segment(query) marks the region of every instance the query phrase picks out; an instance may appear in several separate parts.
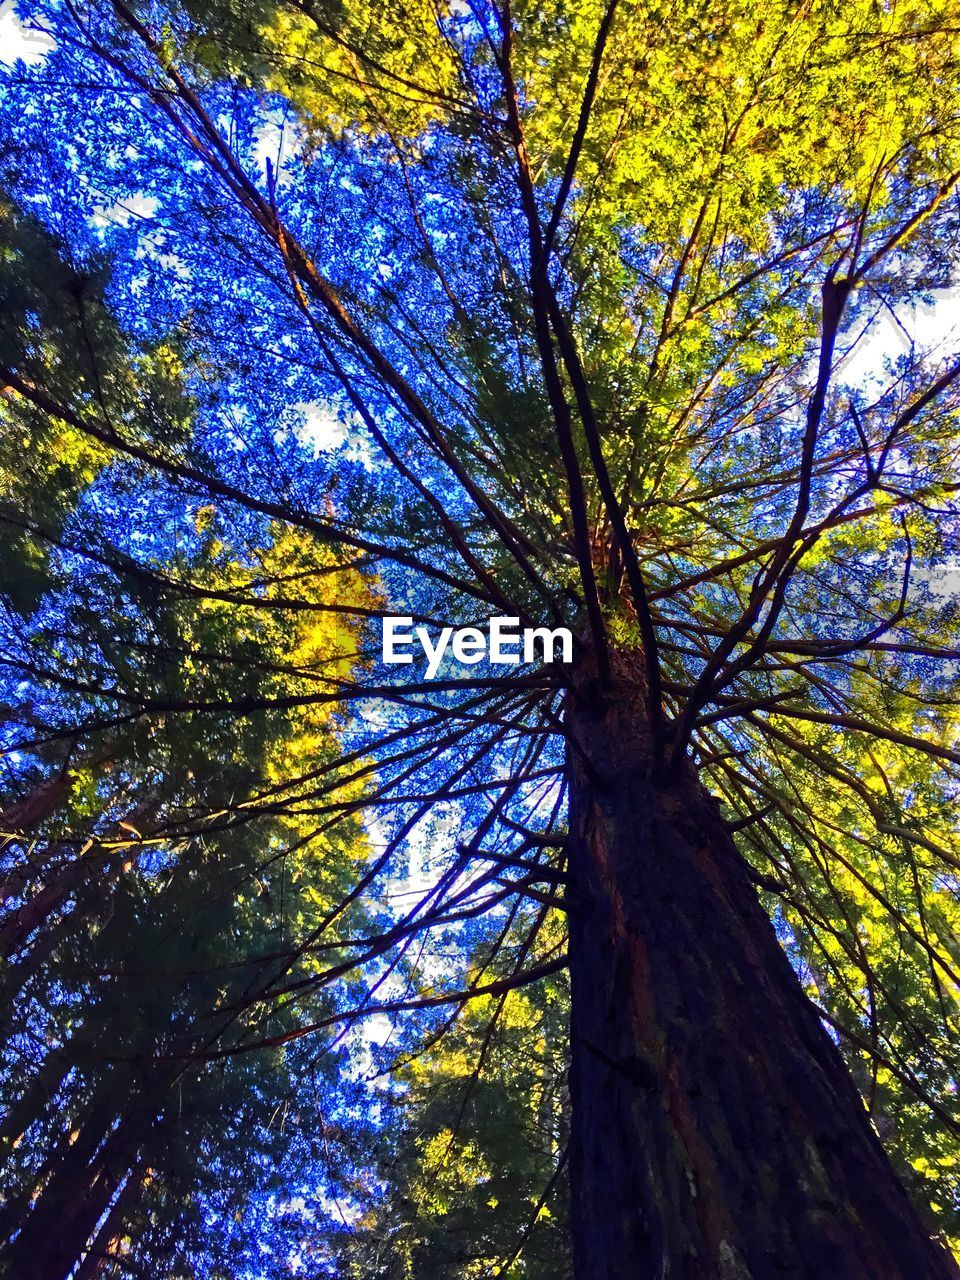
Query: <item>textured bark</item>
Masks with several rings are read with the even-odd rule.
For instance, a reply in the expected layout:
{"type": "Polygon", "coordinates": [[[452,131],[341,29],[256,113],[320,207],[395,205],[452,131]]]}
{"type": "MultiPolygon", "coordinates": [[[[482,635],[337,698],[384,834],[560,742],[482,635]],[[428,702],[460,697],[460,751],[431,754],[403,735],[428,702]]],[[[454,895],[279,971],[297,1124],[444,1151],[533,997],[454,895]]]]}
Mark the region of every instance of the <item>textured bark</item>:
{"type": "Polygon", "coordinates": [[[841,1057],[800,987],[715,805],[688,765],[669,781],[657,778],[651,766],[642,687],[622,674],[617,696],[602,701],[584,690],[570,696],[567,725],[579,745],[570,751],[571,813],[570,961],[572,988],[572,1112],[571,1181],[575,1277],[582,1280],[956,1280],[960,1270],[930,1237],[888,1162],[841,1057]]]}
{"type": "Polygon", "coordinates": [[[131,1170],[121,1191],[115,1197],[109,1211],[88,1248],[81,1263],[72,1274],[71,1280],[92,1280],[107,1273],[107,1269],[116,1258],[118,1248],[123,1236],[127,1217],[135,1207],[142,1193],[146,1176],[139,1165],[131,1170]]]}
{"type": "Polygon", "coordinates": [[[17,1196],[8,1196],[0,1206],[0,1237],[5,1241],[4,1260],[9,1262],[13,1245],[10,1238],[16,1237],[16,1247],[29,1255],[33,1238],[43,1240],[57,1222],[61,1209],[76,1186],[85,1184],[89,1177],[89,1167],[100,1147],[107,1141],[116,1116],[127,1105],[128,1092],[117,1090],[115,1096],[111,1096],[110,1081],[105,1081],[98,1093],[90,1099],[82,1115],[70,1115],[59,1139],[48,1145],[44,1161],[34,1177],[32,1188],[24,1188],[17,1196]]]}
{"type": "Polygon", "coordinates": [[[106,1135],[92,1159],[87,1159],[87,1145],[82,1134],[75,1145],[82,1145],[79,1152],[70,1149],[36,1203],[25,1217],[18,1235],[8,1246],[4,1258],[11,1274],[21,1280],[68,1280],[81,1258],[101,1218],[126,1180],[131,1177],[141,1158],[141,1146],[158,1121],[149,1109],[143,1108],[123,1117],[113,1130],[106,1135]]]}

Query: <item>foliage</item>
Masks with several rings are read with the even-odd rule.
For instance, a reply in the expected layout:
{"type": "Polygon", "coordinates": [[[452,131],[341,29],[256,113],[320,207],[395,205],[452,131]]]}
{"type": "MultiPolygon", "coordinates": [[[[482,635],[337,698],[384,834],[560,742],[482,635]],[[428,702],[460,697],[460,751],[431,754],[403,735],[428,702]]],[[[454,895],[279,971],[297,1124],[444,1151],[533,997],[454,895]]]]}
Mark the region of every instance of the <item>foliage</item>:
{"type": "Polygon", "coordinates": [[[589,668],[606,697],[630,654],[643,666],[652,753],[667,771],[689,760],[719,803],[801,981],[842,1049],[874,1123],[921,1212],[957,1244],[957,676],[959,611],[944,575],[957,556],[957,353],[948,343],[881,349],[887,317],[902,329],[956,280],[960,149],[958,25],[946,0],[761,5],[634,0],[396,7],[312,2],[61,6],[37,5],[58,43],[42,66],[6,74],[0,345],[0,526],[3,530],[10,904],[17,1009],[3,1087],[34,1127],[11,1159],[21,1211],[66,1139],[147,1111],[178,1137],[164,1150],[138,1133],[127,1168],[148,1167],[126,1228],[128,1266],[239,1275],[291,1259],[329,1274],[562,1276],[562,1194],[536,1209],[565,1157],[554,1095],[549,1145],[536,1138],[543,1070],[556,1080],[568,867],[563,844],[569,687],[589,668]],[[576,670],[448,666],[436,682],[377,663],[378,619],[399,612],[435,627],[503,614],[576,631],[576,670]],[[209,1223],[244,1214],[266,1184],[314,1188],[269,1263],[250,1261],[269,1231],[214,1259],[209,1223]],[[401,1065],[381,1088],[361,1086],[370,1045],[356,1028],[403,1014],[401,1065]],[[263,1119],[287,1093],[305,1117],[334,1109],[339,1150],[318,1155],[316,1119],[288,1139],[263,1119]],[[196,1242],[161,1262],[186,1197],[196,1242]],[[174,1126],[170,1045],[182,1045],[184,1108],[174,1126]],[[133,1058],[160,1074],[155,1100],[124,1074],[133,1058]],[[116,1026],[121,1065],[103,1053],[104,1028],[116,1026]],[[318,1104],[302,1083],[319,1064],[318,1104]],[[157,985],[129,994],[154,963],[157,985]]]}

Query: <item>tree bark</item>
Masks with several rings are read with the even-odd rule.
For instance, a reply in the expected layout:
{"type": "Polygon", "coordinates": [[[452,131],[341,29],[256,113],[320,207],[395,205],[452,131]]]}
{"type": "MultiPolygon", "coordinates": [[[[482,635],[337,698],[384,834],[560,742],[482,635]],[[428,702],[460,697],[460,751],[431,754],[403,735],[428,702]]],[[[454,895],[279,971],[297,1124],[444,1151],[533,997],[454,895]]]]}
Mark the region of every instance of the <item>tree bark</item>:
{"type": "Polygon", "coordinates": [[[0,952],[7,958],[23,947],[30,935],[54,913],[62,907],[72,893],[87,879],[104,870],[118,872],[121,864],[118,856],[97,846],[83,850],[64,865],[58,867],[54,875],[28,898],[26,902],[0,921],[0,952]]]}
{"type": "MultiPolygon", "coordinates": [[[[18,1235],[8,1244],[5,1257],[10,1275],[22,1280],[68,1280],[83,1255],[92,1234],[125,1180],[133,1175],[142,1158],[142,1145],[159,1121],[149,1105],[152,1099],[137,1100],[137,1108],[124,1116],[112,1131],[107,1133],[92,1159],[86,1160],[87,1146],[83,1146],[79,1159],[64,1159],[23,1222],[18,1235]]],[[[74,1156],[72,1148],[66,1155],[74,1156]]]]}
{"type": "Polygon", "coordinates": [[[586,1280],[957,1280],[960,1270],[926,1229],[891,1167],[840,1055],[799,984],[714,802],[688,763],[668,779],[652,767],[642,680],[621,670],[615,695],[601,698],[584,687],[569,697],[570,860],[571,1086],[572,1109],[571,1176],[574,1276],[586,1280]]]}
{"type": "Polygon", "coordinates": [[[118,1244],[122,1238],[128,1216],[140,1198],[146,1178],[141,1161],[130,1170],[123,1188],[115,1197],[107,1215],[85,1253],[82,1261],[71,1276],[71,1280],[93,1280],[106,1273],[107,1265],[116,1260],[118,1244]]]}

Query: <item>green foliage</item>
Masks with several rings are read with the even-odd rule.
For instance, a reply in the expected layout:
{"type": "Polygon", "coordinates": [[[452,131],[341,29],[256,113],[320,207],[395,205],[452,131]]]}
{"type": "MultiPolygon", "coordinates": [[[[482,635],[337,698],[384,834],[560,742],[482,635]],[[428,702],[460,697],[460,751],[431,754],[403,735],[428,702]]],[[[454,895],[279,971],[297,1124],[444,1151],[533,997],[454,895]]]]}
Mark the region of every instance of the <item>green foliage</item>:
{"type": "MultiPolygon", "coordinates": [[[[67,556],[73,511],[116,461],[107,448],[86,449],[85,437],[35,415],[31,473],[10,469],[10,500],[27,499],[25,545],[36,548],[27,652],[32,673],[52,679],[67,668],[66,704],[99,706],[105,727],[85,735],[81,746],[48,741],[20,769],[2,799],[4,867],[0,999],[8,1049],[2,1079],[7,1234],[30,1219],[19,1246],[59,1221],[65,1248],[80,1248],[97,1222],[66,1219],[63,1205],[79,1194],[104,1212],[119,1189],[102,1235],[129,1275],[147,1270],[172,1280],[203,1274],[236,1275],[256,1257],[263,1205],[286,1190],[295,1169],[309,1187],[322,1153],[322,1123],[308,1108],[301,1123],[277,1124],[302,1082],[281,1042],[303,1010],[270,991],[314,977],[316,963],[291,951],[291,942],[323,928],[368,855],[364,831],[349,813],[327,831],[297,813],[295,777],[324,770],[335,785],[338,722],[335,702],[297,708],[329,674],[343,679],[358,667],[356,615],[327,611],[329,605],[372,601],[370,583],[323,548],[277,525],[260,547],[229,548],[215,505],[197,506],[190,536],[163,562],[140,568],[103,535],[95,562],[67,556]],[[253,708],[230,717],[191,713],[152,721],[102,714],[116,700],[253,708]],[[278,1045],[224,1060],[223,1051],[263,1040],[278,1045]],[[238,1224],[224,1239],[211,1232],[211,1216],[238,1224]],[[275,815],[270,801],[280,790],[288,807],[275,815]],[[71,1167],[72,1153],[87,1153],[87,1169],[71,1167]],[[296,609],[289,608],[289,578],[297,584],[296,609]]],[[[179,356],[161,345],[124,372],[120,347],[112,387],[137,379],[139,422],[156,437],[184,430],[171,408],[183,407],[179,356]]],[[[325,933],[327,961],[344,959],[334,940],[365,927],[359,905],[325,933]]],[[[36,722],[29,697],[8,710],[25,728],[36,722]]],[[[308,1003],[316,1017],[335,1007],[321,993],[308,1003]]],[[[360,798],[363,786],[347,781],[343,794],[360,798]]]]}
{"type": "MultiPolygon", "coordinates": [[[[562,944],[548,887],[567,883],[554,852],[543,879],[505,883],[451,827],[486,836],[505,787],[561,777],[543,736],[562,727],[563,681],[459,689],[467,704],[399,687],[370,710],[363,617],[399,600],[437,620],[505,610],[568,621],[599,671],[602,638],[645,659],[664,685],[657,715],[722,803],[792,961],[842,1048],[874,1123],[920,1208],[957,1247],[960,1135],[955,1072],[960,966],[956,832],[959,610],[930,586],[960,548],[956,376],[937,353],[908,351],[877,386],[846,386],[843,359],[882,314],[954,280],[958,240],[960,45],[950,0],[793,4],[521,1],[514,7],[259,2],[175,5],[146,37],[126,18],[93,50],[165,130],[150,178],[191,253],[184,321],[137,348],[123,337],[106,304],[107,257],[64,255],[35,220],[2,206],[0,364],[19,375],[0,403],[0,493],[6,597],[20,616],[6,662],[32,686],[9,709],[42,739],[10,790],[19,825],[7,848],[14,910],[39,914],[8,974],[16,1037],[41,1041],[15,1114],[13,1215],[53,1181],[46,1156],[124,1114],[162,1113],[122,1248],[132,1265],[162,1257],[177,1217],[200,1242],[205,1204],[236,1175],[238,1214],[251,1199],[236,1151],[277,1164],[288,1150],[263,1117],[298,1081],[282,1042],[308,1025],[322,1036],[376,907],[375,857],[359,814],[431,815],[430,839],[450,857],[390,941],[369,951],[375,993],[399,979],[426,1001],[446,998],[436,955],[411,959],[412,916],[466,906],[446,944],[475,979],[478,937],[509,920],[506,946],[551,956],[562,944]],[[281,454],[278,425],[307,387],[365,426],[370,468],[281,454]],[[100,485],[138,496],[178,533],[138,530],[149,550],[137,560],[92,499],[100,485]],[[296,122],[288,173],[260,173],[256,130],[272,119],[296,122]],[[197,370],[216,382],[215,408],[247,411],[251,450],[200,413],[197,370]],[[199,1051],[260,1044],[217,1076],[199,1051]],[[381,754],[343,749],[361,719],[381,754]],[[165,1063],[145,1085],[132,1062],[165,1063]]],[[[303,1228],[302,1247],[346,1276],[557,1279],[565,1273],[563,1190],[540,1202],[562,1159],[566,1122],[559,1057],[568,995],[553,977],[520,994],[474,997],[442,1039],[410,1042],[377,1103],[384,1127],[365,1173],[348,1178],[347,1230],[303,1228]]],[[[154,296],[173,314],[163,261],[116,239],[117,253],[148,258],[154,296]]],[[[187,1248],[162,1261],[170,1277],[191,1274],[187,1248]]],[[[536,790],[524,817],[540,827],[547,802],[536,790]]],[[[86,162],[103,178],[120,160],[86,162]]]]}
{"type": "MultiPolygon", "coordinates": [[[[55,397],[88,398],[114,429],[120,422],[138,438],[171,443],[183,440],[192,420],[193,404],[184,389],[181,337],[176,334],[139,352],[130,352],[104,299],[109,275],[105,260],[90,257],[72,263],[51,235],[34,220],[0,199],[0,363],[17,368],[55,397]]],[[[0,549],[6,567],[2,589],[7,600],[23,615],[31,614],[50,585],[48,557],[42,544],[24,525],[34,521],[56,538],[81,496],[108,463],[108,449],[72,426],[7,394],[0,401],[0,549]]]]}
{"type": "MultiPolygon", "coordinates": [[[[378,1170],[387,1191],[360,1219],[352,1236],[344,1239],[340,1255],[343,1276],[389,1280],[471,1280],[493,1273],[516,1280],[560,1280],[568,1274],[566,1231],[566,1189],[562,1179],[567,1123],[564,1039],[568,999],[564,984],[548,981],[531,992],[511,993],[503,1004],[488,997],[473,1002],[458,1021],[431,1047],[413,1054],[392,1071],[378,1170]]],[[[389,1063],[398,1056],[388,1040],[384,1056],[389,1063]]]]}
{"type": "Polygon", "coordinates": [[[448,109],[456,71],[455,53],[438,28],[439,9],[423,0],[407,0],[403,5],[359,4],[351,0],[289,0],[278,4],[268,0],[251,6],[222,0],[212,5],[187,5],[192,20],[183,51],[197,71],[218,77],[228,75],[261,84],[269,92],[282,94],[296,109],[308,134],[338,137],[355,129],[372,135],[394,130],[402,136],[414,136],[448,109]]]}

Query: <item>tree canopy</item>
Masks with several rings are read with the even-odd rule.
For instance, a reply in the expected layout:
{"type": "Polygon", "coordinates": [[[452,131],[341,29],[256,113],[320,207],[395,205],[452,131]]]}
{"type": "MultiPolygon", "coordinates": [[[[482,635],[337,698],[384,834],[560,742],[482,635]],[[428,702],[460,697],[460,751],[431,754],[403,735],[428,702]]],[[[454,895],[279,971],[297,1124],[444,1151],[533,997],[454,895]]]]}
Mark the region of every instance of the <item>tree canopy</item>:
{"type": "MultiPolygon", "coordinates": [[[[0,1065],[9,1194],[2,1216],[10,1276],[496,1276],[556,1280],[571,1274],[566,1183],[576,1092],[565,1083],[578,999],[566,976],[572,921],[586,900],[573,792],[615,793],[623,767],[580,735],[576,707],[632,707],[656,796],[691,771],[714,800],[741,864],[928,1234],[960,1249],[958,683],[960,341],[947,324],[960,248],[960,15],[951,0],[680,4],[627,0],[374,5],[332,0],[17,3],[17,20],[50,31],[46,56],[0,67],[0,474],[3,972],[6,1053],[0,1065]],[[572,664],[385,666],[381,619],[402,614],[427,627],[482,625],[494,614],[575,633],[572,664]],[[936,340],[917,338],[915,317],[933,308],[936,340]]],[[[655,1075],[680,1040],[651,1014],[655,1075]]],[[[695,1275],[759,1275],[735,1252],[695,1275]]],[[[685,1015],[709,1025],[707,981],[685,1015]]]]}

